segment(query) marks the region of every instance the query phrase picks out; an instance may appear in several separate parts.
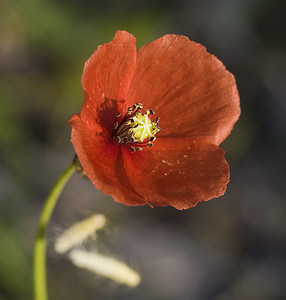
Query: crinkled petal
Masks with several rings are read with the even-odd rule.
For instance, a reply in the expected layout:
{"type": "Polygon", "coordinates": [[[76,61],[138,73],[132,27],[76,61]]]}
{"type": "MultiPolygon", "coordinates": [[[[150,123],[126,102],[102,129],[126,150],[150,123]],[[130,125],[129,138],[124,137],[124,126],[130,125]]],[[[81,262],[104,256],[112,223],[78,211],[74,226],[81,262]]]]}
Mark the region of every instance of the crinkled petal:
{"type": "Polygon", "coordinates": [[[128,105],[138,102],[143,103],[145,108],[155,109],[156,114],[160,117],[161,137],[191,137],[195,139],[204,139],[214,144],[218,145],[228,136],[240,114],[239,97],[234,77],[216,57],[208,53],[203,46],[191,41],[186,36],[170,35],[165,36],[140,48],[137,55],[137,67],[130,86],[128,97],[128,105]]]}
{"type": "Polygon", "coordinates": [[[229,180],[229,167],[224,157],[224,151],[215,145],[203,141],[186,138],[168,139],[170,138],[161,138],[156,141],[156,145],[150,149],[145,151],[137,151],[131,155],[127,153],[123,157],[126,167],[126,171],[135,190],[148,202],[160,206],[170,205],[178,209],[186,209],[195,206],[198,202],[208,200],[223,195],[229,180]]]}
{"type": "Polygon", "coordinates": [[[82,80],[82,85],[85,91],[93,101],[100,105],[106,98],[110,100],[116,100],[120,103],[125,101],[130,83],[132,77],[136,67],[136,38],[132,35],[125,31],[118,31],[113,40],[109,43],[99,46],[93,54],[88,60],[85,65],[82,80]]]}
{"type": "Polygon", "coordinates": [[[129,205],[154,204],[160,206],[170,205],[180,210],[195,206],[199,201],[205,201],[224,194],[229,178],[229,167],[224,157],[224,151],[217,147],[227,136],[240,115],[239,98],[234,78],[217,58],[207,53],[204,47],[182,36],[168,35],[142,47],[136,56],[136,39],[127,32],[118,31],[112,42],[99,47],[86,63],[82,80],[84,91],[84,103],[80,113],[72,117],[69,123],[72,127],[72,142],[83,168],[95,187],[112,196],[116,201],[129,205]],[[160,118],[160,126],[162,130],[158,135],[154,147],[133,153],[126,147],[115,143],[113,138],[116,115],[120,112],[124,114],[126,108],[137,102],[143,103],[145,108],[153,109],[160,118]]]}
{"type": "Polygon", "coordinates": [[[131,185],[126,173],[122,158],[122,150],[120,146],[95,132],[93,127],[86,126],[86,123],[82,122],[79,115],[74,115],[69,122],[72,127],[71,141],[74,147],[75,151],[84,170],[88,177],[96,188],[114,197],[115,200],[124,204],[133,205],[143,204],[144,200],[134,189],[131,185]]]}

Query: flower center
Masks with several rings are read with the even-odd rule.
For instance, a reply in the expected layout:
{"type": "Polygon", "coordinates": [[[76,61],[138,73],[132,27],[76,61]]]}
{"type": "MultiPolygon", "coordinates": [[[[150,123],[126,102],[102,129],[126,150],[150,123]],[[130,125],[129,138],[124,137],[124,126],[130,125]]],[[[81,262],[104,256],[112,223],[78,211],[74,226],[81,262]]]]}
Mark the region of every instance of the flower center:
{"type": "MultiPolygon", "coordinates": [[[[160,131],[159,124],[159,118],[157,118],[155,122],[152,122],[149,116],[154,115],[154,111],[150,109],[145,110],[145,114],[140,113],[143,107],[142,103],[137,103],[128,108],[126,114],[120,124],[117,121],[115,124],[115,130],[114,139],[118,144],[123,144],[129,148],[133,153],[137,150],[142,150],[142,147],[149,147],[154,146],[152,142],[156,139],[155,134],[160,131]]],[[[117,117],[121,117],[120,113],[117,117]]]]}

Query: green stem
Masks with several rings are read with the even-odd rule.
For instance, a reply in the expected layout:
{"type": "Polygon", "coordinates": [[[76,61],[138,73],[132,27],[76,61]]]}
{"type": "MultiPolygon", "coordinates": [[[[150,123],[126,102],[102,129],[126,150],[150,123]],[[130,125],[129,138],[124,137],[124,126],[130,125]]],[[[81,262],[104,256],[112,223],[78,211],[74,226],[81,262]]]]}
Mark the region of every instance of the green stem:
{"type": "Polygon", "coordinates": [[[58,199],[65,185],[75,170],[74,164],[71,164],[61,175],[55,184],[45,202],[39,221],[34,249],[34,300],[47,300],[46,273],[46,234],[47,226],[49,222],[54,209],[58,199]]]}

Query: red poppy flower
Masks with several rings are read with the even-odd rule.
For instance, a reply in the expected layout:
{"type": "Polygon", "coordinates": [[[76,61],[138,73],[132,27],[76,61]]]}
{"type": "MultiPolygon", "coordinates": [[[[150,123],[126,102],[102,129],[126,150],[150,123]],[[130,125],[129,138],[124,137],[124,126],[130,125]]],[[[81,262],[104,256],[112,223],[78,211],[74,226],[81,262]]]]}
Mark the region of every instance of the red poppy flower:
{"type": "Polygon", "coordinates": [[[84,92],[83,106],[80,113],[73,116],[68,123],[72,126],[71,140],[84,170],[96,188],[112,196],[116,201],[129,205],[137,205],[152,204],[160,206],[170,205],[178,209],[186,209],[194,206],[200,201],[205,201],[224,194],[229,178],[229,167],[224,157],[224,150],[217,147],[230,133],[240,114],[239,97],[234,77],[215,56],[208,53],[203,46],[191,41],[185,36],[167,35],[144,46],[137,51],[135,37],[124,31],[118,31],[112,41],[99,47],[85,64],[82,80],[84,92]]]}

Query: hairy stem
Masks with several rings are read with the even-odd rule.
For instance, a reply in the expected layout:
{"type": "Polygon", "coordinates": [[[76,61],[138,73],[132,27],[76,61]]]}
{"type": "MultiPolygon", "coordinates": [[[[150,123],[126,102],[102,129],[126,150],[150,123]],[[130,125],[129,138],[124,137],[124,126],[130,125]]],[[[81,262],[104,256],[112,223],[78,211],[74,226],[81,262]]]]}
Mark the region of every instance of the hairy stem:
{"type": "Polygon", "coordinates": [[[59,197],[61,193],[67,182],[75,171],[75,167],[73,162],[61,175],[53,187],[49,195],[46,199],[39,221],[37,230],[37,234],[34,249],[34,300],[47,300],[48,298],[47,292],[46,273],[46,235],[47,227],[56,204],[59,197]]]}

